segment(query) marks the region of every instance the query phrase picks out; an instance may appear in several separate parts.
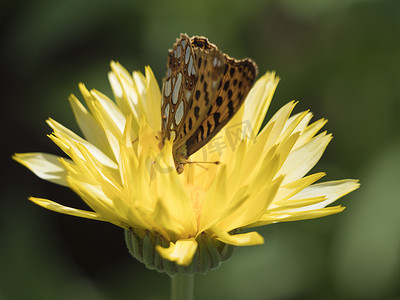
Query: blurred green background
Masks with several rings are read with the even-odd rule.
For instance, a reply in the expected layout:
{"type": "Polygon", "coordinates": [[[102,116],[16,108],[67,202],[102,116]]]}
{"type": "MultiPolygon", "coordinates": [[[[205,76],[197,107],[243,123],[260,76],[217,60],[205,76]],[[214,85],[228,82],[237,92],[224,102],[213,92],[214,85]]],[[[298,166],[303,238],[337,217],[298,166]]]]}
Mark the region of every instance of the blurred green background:
{"type": "Polygon", "coordinates": [[[160,83],[164,75],[168,50],[181,32],[206,36],[222,50],[236,58],[251,57],[258,63],[260,74],[273,69],[282,78],[267,116],[292,99],[300,100],[295,112],[311,108],[316,118],[325,117],[330,120],[325,128],[335,136],[315,171],[328,171],[326,179],[360,178],[362,188],[340,200],[348,208],[341,214],[316,220],[271,225],[259,230],[266,239],[265,245],[237,249],[233,257],[218,270],[197,277],[195,285],[196,299],[400,299],[400,130],[398,112],[400,108],[400,0],[347,0],[219,1],[153,1],[38,0],[34,1],[2,1],[0,5],[2,86],[2,191],[0,215],[0,299],[169,299],[169,277],[149,271],[129,256],[124,243],[122,230],[109,224],[60,215],[40,208],[26,200],[30,195],[48,198],[76,207],[83,207],[78,197],[67,189],[42,181],[10,159],[13,152],[39,151],[62,154],[45,135],[51,132],[44,121],[50,116],[73,130],[77,130],[67,99],[70,93],[78,94],[78,81],[112,96],[107,77],[110,60],[118,60],[129,70],[144,70],[145,64],[152,67],[160,83]]]}

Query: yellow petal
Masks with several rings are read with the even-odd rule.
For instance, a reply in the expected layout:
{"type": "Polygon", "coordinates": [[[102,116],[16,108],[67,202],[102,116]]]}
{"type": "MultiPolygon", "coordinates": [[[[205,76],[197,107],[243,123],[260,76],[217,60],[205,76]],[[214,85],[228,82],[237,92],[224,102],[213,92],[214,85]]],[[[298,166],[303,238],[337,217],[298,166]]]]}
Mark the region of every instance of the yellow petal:
{"type": "Polygon", "coordinates": [[[106,123],[104,128],[112,129],[121,134],[125,127],[126,118],[115,103],[105,95],[100,92],[96,90],[91,90],[91,94],[96,102],[93,103],[101,117],[101,120],[106,123]]]}
{"type": "MultiPolygon", "coordinates": [[[[278,204],[275,202],[284,202],[291,197],[295,195],[318,180],[325,176],[325,173],[321,172],[304,177],[303,177],[297,180],[281,186],[278,192],[274,201],[271,206],[273,208],[275,204],[278,204]]],[[[311,198],[315,196],[309,196],[311,197],[307,197],[307,198],[311,198]]]]}
{"type": "Polygon", "coordinates": [[[295,195],[291,197],[288,201],[294,201],[297,199],[303,199],[323,196],[327,199],[325,201],[312,205],[306,206],[296,209],[296,211],[305,211],[309,210],[322,208],[330,204],[339,198],[357,189],[360,185],[357,180],[352,180],[348,179],[346,180],[342,180],[332,181],[321,183],[315,184],[307,187],[295,195]]]}
{"type": "Polygon", "coordinates": [[[105,221],[105,219],[101,217],[100,216],[100,215],[94,212],[87,211],[64,206],[60,204],[47,199],[31,197],[30,196],[29,200],[40,206],[53,211],[79,217],[103,221],[105,221]]]}
{"type": "Polygon", "coordinates": [[[280,170],[278,174],[282,174],[286,176],[285,177],[283,184],[285,184],[298,179],[302,177],[310,171],[315,165],[319,160],[328,144],[333,137],[329,134],[327,135],[323,132],[301,147],[291,152],[287,158],[284,164],[280,170]]]}
{"type": "Polygon", "coordinates": [[[77,122],[86,140],[91,143],[104,152],[109,156],[111,155],[111,150],[105,137],[105,133],[102,127],[74,95],[71,95],[69,98],[70,104],[72,108],[77,122]]]}
{"type": "Polygon", "coordinates": [[[335,206],[333,207],[327,207],[325,208],[306,211],[281,212],[274,212],[265,214],[260,220],[260,221],[248,227],[253,227],[266,225],[279,222],[285,222],[303,220],[318,218],[338,213],[342,212],[346,208],[341,206],[335,206]]]}
{"type": "MultiPolygon", "coordinates": [[[[54,135],[49,137],[64,151],[70,156],[68,149],[71,148],[75,148],[74,144],[81,144],[85,146],[97,160],[99,160],[102,164],[114,169],[118,169],[118,165],[108,156],[102,151],[98,148],[73,132],[59,123],[52,119],[48,119],[47,122],[50,127],[54,130],[54,135]],[[65,144],[65,147],[61,146],[65,144]]],[[[78,156],[82,157],[77,149],[69,149],[73,151],[78,154],[78,156]]]]}
{"type": "Polygon", "coordinates": [[[179,240],[175,243],[171,242],[169,248],[164,248],[158,245],[156,248],[160,255],[164,258],[175,262],[180,265],[186,266],[190,264],[195,253],[197,248],[197,243],[194,237],[189,239],[183,239],[179,240]]]}
{"type": "MultiPolygon", "coordinates": [[[[41,178],[48,181],[65,186],[69,186],[66,178],[67,174],[67,171],[64,166],[60,161],[58,156],[50,154],[44,153],[25,153],[21,154],[19,153],[14,154],[13,159],[20,163],[32,171],[36,175],[41,178]]],[[[74,163],[70,160],[67,160],[71,163],[74,163]]]]}
{"type": "Polygon", "coordinates": [[[251,232],[240,234],[231,235],[227,232],[223,231],[216,227],[213,227],[212,230],[217,234],[218,238],[218,239],[227,244],[229,244],[237,246],[246,246],[259,245],[264,243],[264,239],[261,235],[256,232],[251,232]]]}
{"type": "Polygon", "coordinates": [[[203,201],[201,218],[200,221],[200,226],[201,230],[207,229],[210,224],[213,224],[222,217],[226,215],[226,209],[229,204],[229,200],[226,196],[227,188],[226,169],[226,165],[222,165],[219,170],[218,174],[208,189],[203,201]]]}
{"type": "Polygon", "coordinates": [[[298,130],[297,129],[298,125],[303,121],[308,114],[308,112],[307,111],[294,115],[295,116],[289,118],[285,124],[281,134],[279,138],[278,137],[277,142],[281,142],[287,139],[290,135],[294,135],[296,134],[300,135],[300,131],[298,130]]]}
{"type": "Polygon", "coordinates": [[[111,84],[114,94],[116,102],[118,106],[122,113],[126,116],[132,115],[132,126],[133,132],[137,135],[139,128],[139,118],[140,112],[139,97],[137,89],[132,77],[126,69],[121,65],[117,62],[111,62],[111,66],[112,72],[109,73],[109,80],[111,84]]]}
{"type": "Polygon", "coordinates": [[[254,86],[250,91],[244,103],[244,108],[243,121],[250,120],[253,132],[257,133],[260,129],[272,99],[274,93],[280,79],[279,77],[275,77],[275,72],[268,72],[256,81],[254,86]]]}
{"type": "MultiPolygon", "coordinates": [[[[294,132],[298,131],[302,132],[308,125],[313,116],[314,115],[310,112],[306,112],[306,115],[302,119],[297,125],[293,131],[294,132]]],[[[292,123],[296,121],[298,117],[302,115],[305,112],[301,112],[291,116],[287,121],[284,127],[283,131],[287,131],[286,130],[292,123]]]]}
{"type": "Polygon", "coordinates": [[[308,206],[315,204],[320,203],[326,200],[326,197],[322,196],[318,197],[308,198],[290,201],[286,200],[287,201],[277,201],[273,203],[277,205],[273,208],[269,207],[268,210],[270,212],[277,212],[288,211],[291,209],[298,209],[299,207],[308,206]]]}
{"type": "Polygon", "coordinates": [[[268,129],[271,124],[273,124],[272,130],[269,134],[267,142],[265,148],[269,149],[268,148],[275,144],[277,140],[281,134],[284,127],[288,119],[290,114],[294,108],[296,104],[296,102],[295,101],[291,101],[281,108],[274,115],[269,121],[263,129],[260,134],[263,134],[264,131],[268,129]]]}
{"type": "MultiPolygon", "coordinates": [[[[294,147],[294,149],[296,149],[302,146],[312,139],[323,126],[327,123],[327,119],[320,119],[315,122],[311,124],[304,128],[303,127],[303,126],[299,128],[300,125],[303,125],[300,123],[298,127],[301,132],[301,134],[299,138],[294,147]]],[[[309,113],[309,115],[311,115],[312,116],[313,115],[309,113]]]]}
{"type": "Polygon", "coordinates": [[[258,221],[262,217],[272,201],[273,201],[283,179],[283,177],[279,177],[268,185],[264,186],[258,193],[248,193],[252,195],[247,197],[241,206],[232,211],[222,222],[218,223],[219,228],[229,232],[234,229],[243,227],[247,225],[258,221]]]}
{"type": "Polygon", "coordinates": [[[156,79],[150,67],[148,65],[145,69],[146,81],[146,98],[144,102],[144,106],[149,124],[155,132],[161,130],[161,112],[160,108],[161,106],[161,93],[156,79]]]}

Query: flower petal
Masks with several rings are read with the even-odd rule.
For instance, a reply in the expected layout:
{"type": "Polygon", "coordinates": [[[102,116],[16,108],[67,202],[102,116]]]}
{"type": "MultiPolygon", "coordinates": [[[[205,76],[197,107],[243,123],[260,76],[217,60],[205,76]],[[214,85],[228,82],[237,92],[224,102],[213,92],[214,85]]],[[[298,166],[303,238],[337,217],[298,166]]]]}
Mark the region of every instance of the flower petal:
{"type": "Polygon", "coordinates": [[[276,88],[279,82],[280,78],[275,76],[275,72],[268,72],[256,81],[254,87],[250,91],[244,103],[244,112],[242,120],[244,122],[248,120],[251,122],[252,131],[256,134],[258,133],[260,129],[270,104],[276,88]]]}
{"type": "Polygon", "coordinates": [[[74,95],[70,95],[69,100],[75,116],[75,118],[86,140],[94,145],[98,148],[103,150],[109,157],[112,153],[106,138],[105,137],[104,131],[100,125],[95,119],[81,103],[74,95]]]}
{"type": "Polygon", "coordinates": [[[183,239],[179,240],[175,243],[171,242],[169,248],[164,248],[158,245],[156,248],[159,253],[162,257],[171,261],[175,261],[177,264],[181,265],[186,266],[190,264],[196,251],[197,247],[197,243],[194,237],[189,239],[183,239]]]}
{"type": "Polygon", "coordinates": [[[295,195],[318,180],[325,176],[325,173],[321,172],[304,177],[303,177],[297,180],[281,186],[270,208],[274,208],[276,204],[277,205],[282,205],[286,200],[295,195]],[[278,204],[279,201],[282,204],[278,204]]]}
{"type": "Polygon", "coordinates": [[[264,128],[262,130],[259,135],[261,135],[266,131],[268,131],[270,126],[272,125],[273,126],[270,133],[268,134],[268,138],[267,142],[265,146],[265,150],[271,147],[276,143],[282,132],[288,119],[290,114],[294,108],[297,103],[298,102],[292,101],[291,101],[278,110],[268,122],[264,128]]]}
{"type": "Polygon", "coordinates": [[[237,246],[246,246],[259,245],[264,243],[264,239],[261,235],[256,232],[251,232],[240,234],[231,235],[227,232],[221,230],[216,227],[213,227],[212,230],[217,234],[218,238],[218,239],[227,244],[229,244],[237,246]]]}
{"type": "Polygon", "coordinates": [[[145,69],[146,80],[145,85],[146,83],[146,98],[143,102],[144,107],[149,124],[153,129],[155,131],[161,131],[161,92],[154,74],[148,65],[145,69]]]}
{"type": "Polygon", "coordinates": [[[318,218],[338,213],[342,212],[346,208],[341,206],[336,206],[332,207],[327,207],[319,209],[304,211],[280,212],[268,212],[261,218],[259,222],[250,225],[249,227],[256,227],[275,223],[280,222],[285,222],[303,220],[318,218]]]}
{"type": "Polygon", "coordinates": [[[294,147],[294,149],[296,149],[302,146],[312,139],[323,126],[327,123],[327,119],[320,119],[315,122],[311,124],[304,128],[300,125],[303,125],[302,122],[299,125],[296,129],[297,131],[297,129],[301,130],[301,134],[299,138],[294,147]]]}
{"type": "Polygon", "coordinates": [[[279,175],[283,174],[285,177],[283,184],[285,184],[298,179],[302,177],[310,171],[315,165],[319,160],[328,144],[333,137],[329,134],[327,136],[325,132],[320,134],[302,146],[303,147],[298,148],[290,153],[281,169],[278,174],[279,175]]]}
{"type": "Polygon", "coordinates": [[[92,212],[68,207],[47,199],[32,197],[30,197],[29,200],[40,206],[53,211],[79,217],[103,221],[107,221],[95,212],[92,212]]]}
{"type": "MultiPolygon", "coordinates": [[[[71,147],[73,148],[75,143],[76,144],[78,143],[83,145],[90,151],[92,155],[96,157],[102,164],[114,169],[118,169],[118,165],[108,156],[102,151],[98,148],[73,132],[59,123],[52,119],[48,119],[47,122],[50,127],[54,130],[54,134],[49,137],[69,156],[71,152],[71,147]]],[[[73,150],[78,153],[76,149],[73,150]]]]}
{"type": "Polygon", "coordinates": [[[291,197],[288,201],[293,201],[297,199],[304,199],[323,196],[326,197],[326,200],[322,202],[308,206],[305,206],[292,211],[303,211],[322,208],[330,204],[339,198],[357,189],[360,185],[357,180],[351,180],[346,180],[331,181],[322,183],[315,184],[307,187],[295,195],[291,197]]]}
{"type": "Polygon", "coordinates": [[[122,113],[126,116],[132,115],[132,127],[135,134],[139,131],[139,116],[140,112],[139,97],[137,89],[132,77],[128,71],[121,65],[117,62],[111,62],[111,66],[112,72],[109,73],[109,80],[112,87],[115,99],[118,106],[122,113]]]}
{"type": "MultiPolygon", "coordinates": [[[[69,186],[66,178],[67,174],[67,171],[64,166],[60,161],[58,156],[50,154],[44,153],[25,153],[21,154],[17,153],[13,155],[13,159],[20,163],[32,171],[36,175],[40,178],[64,186],[69,186]]],[[[68,159],[69,163],[73,163],[72,161],[68,159]]]]}
{"type": "Polygon", "coordinates": [[[91,90],[91,94],[94,100],[93,106],[98,110],[96,112],[100,113],[101,119],[108,126],[104,128],[114,129],[113,130],[122,134],[125,127],[126,118],[114,102],[105,95],[100,92],[96,90],[91,90]]]}

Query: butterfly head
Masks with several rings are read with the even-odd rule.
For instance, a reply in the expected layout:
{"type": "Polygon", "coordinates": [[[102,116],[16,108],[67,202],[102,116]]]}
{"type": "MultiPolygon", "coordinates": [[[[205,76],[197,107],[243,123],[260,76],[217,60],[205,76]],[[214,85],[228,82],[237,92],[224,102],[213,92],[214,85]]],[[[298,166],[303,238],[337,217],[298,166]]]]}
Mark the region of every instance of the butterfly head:
{"type": "Polygon", "coordinates": [[[176,149],[173,149],[173,157],[176,170],[178,174],[181,174],[184,170],[184,166],[187,164],[188,160],[187,151],[185,145],[182,146],[176,149]]]}
{"type": "Polygon", "coordinates": [[[178,174],[179,174],[183,173],[184,169],[184,163],[180,163],[176,164],[176,170],[178,174]]]}

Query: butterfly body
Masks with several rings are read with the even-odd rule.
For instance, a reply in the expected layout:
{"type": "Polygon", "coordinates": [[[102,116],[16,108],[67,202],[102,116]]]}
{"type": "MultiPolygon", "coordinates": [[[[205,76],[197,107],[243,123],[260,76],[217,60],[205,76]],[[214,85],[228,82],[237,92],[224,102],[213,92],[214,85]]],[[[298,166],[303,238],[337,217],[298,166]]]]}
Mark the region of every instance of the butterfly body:
{"type": "Polygon", "coordinates": [[[257,72],[257,67],[250,59],[238,60],[233,59],[219,51],[217,47],[209,42],[207,38],[197,36],[189,38],[186,34],[182,34],[168,54],[167,74],[163,82],[161,115],[162,113],[162,140],[173,139],[173,156],[176,169],[178,173],[182,173],[189,157],[211,140],[234,115],[243,103],[246,96],[254,82],[257,72]]]}

